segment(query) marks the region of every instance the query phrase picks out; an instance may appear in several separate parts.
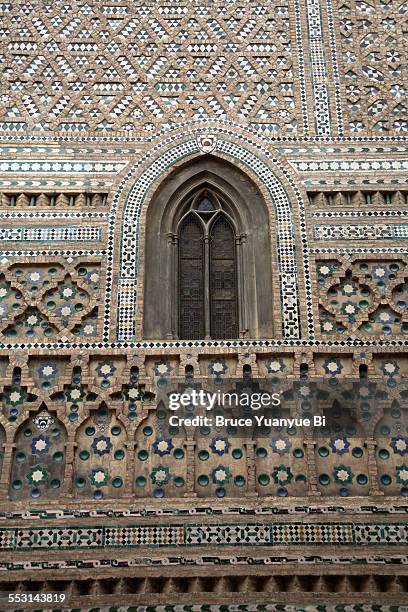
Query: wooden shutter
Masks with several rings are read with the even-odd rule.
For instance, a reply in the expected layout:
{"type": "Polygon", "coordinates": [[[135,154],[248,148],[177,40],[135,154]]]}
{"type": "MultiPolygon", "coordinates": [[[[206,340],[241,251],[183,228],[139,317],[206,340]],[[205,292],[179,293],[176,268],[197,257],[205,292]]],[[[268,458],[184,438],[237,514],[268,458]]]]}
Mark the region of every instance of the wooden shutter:
{"type": "Polygon", "coordinates": [[[191,214],[182,222],[179,233],[179,338],[184,339],[203,339],[205,335],[204,283],[204,252],[203,231],[199,221],[191,214]]]}
{"type": "Polygon", "coordinates": [[[210,315],[211,337],[215,339],[222,338],[238,338],[237,281],[235,235],[230,223],[224,216],[220,215],[212,226],[210,234],[210,269],[209,273],[210,289],[210,315]]]}

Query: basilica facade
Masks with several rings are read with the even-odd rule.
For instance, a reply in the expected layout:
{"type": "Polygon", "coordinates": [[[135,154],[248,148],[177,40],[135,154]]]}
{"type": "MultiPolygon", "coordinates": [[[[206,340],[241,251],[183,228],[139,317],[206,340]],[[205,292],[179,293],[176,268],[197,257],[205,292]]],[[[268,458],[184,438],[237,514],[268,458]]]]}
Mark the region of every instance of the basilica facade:
{"type": "Polygon", "coordinates": [[[38,592],[37,604],[0,605],[7,610],[193,611],[404,610],[408,604],[406,497],[408,493],[408,286],[407,87],[406,56],[407,4],[400,0],[75,0],[23,0],[0,3],[0,53],[2,76],[0,116],[0,569],[1,592],[38,592]],[[265,428],[245,438],[233,427],[161,428],[168,393],[212,386],[228,390],[247,384],[280,392],[287,400],[280,416],[310,416],[315,408],[333,422],[330,431],[295,427],[265,428]],[[64,593],[65,605],[45,599],[49,593],[64,593]]]}

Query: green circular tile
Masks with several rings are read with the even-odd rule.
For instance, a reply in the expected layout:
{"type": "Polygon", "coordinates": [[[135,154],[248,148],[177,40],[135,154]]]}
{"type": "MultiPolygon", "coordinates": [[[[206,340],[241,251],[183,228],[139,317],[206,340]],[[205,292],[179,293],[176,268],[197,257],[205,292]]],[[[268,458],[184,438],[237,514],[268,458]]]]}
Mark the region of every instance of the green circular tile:
{"type": "Polygon", "coordinates": [[[267,457],[268,453],[266,449],[262,447],[260,447],[256,449],[256,454],[258,458],[263,458],[267,457]]]}
{"type": "Polygon", "coordinates": [[[201,486],[207,486],[209,483],[209,479],[207,475],[200,475],[197,480],[198,484],[201,486]]]}
{"type": "Polygon", "coordinates": [[[293,450],[293,456],[296,458],[302,458],[304,457],[304,453],[302,449],[298,448],[297,448],[293,450]]]}
{"type": "Polygon", "coordinates": [[[61,481],[58,479],[53,479],[50,484],[51,486],[51,488],[56,489],[60,488],[61,484],[61,481]]]}
{"type": "Polygon", "coordinates": [[[86,435],[91,436],[93,436],[95,433],[95,428],[91,426],[87,426],[85,430],[86,435]]]}
{"type": "Polygon", "coordinates": [[[381,476],[380,480],[382,484],[387,486],[391,484],[392,482],[392,477],[387,474],[385,474],[381,476]]]}
{"type": "Polygon", "coordinates": [[[123,483],[123,482],[122,478],[118,477],[114,477],[112,481],[112,484],[114,488],[118,488],[122,487],[123,483]]]}
{"type": "Polygon", "coordinates": [[[174,478],[174,483],[176,487],[180,487],[184,486],[185,482],[183,478],[179,476],[178,476],[174,478]]]}
{"type": "Polygon", "coordinates": [[[53,455],[53,460],[57,462],[61,462],[63,459],[63,453],[60,451],[56,451],[53,455]]]}
{"type": "Polygon", "coordinates": [[[319,481],[321,485],[325,486],[329,484],[330,483],[330,479],[329,475],[325,474],[320,474],[319,477],[319,481]]]}
{"type": "Polygon", "coordinates": [[[20,463],[25,461],[26,457],[25,453],[23,452],[17,452],[16,457],[16,461],[20,463]]]}
{"type": "Polygon", "coordinates": [[[90,455],[88,451],[86,450],[81,450],[79,454],[80,459],[86,461],[84,460],[88,460],[90,455]]]}
{"type": "Polygon", "coordinates": [[[232,450],[232,457],[235,459],[241,459],[243,455],[241,449],[237,448],[232,450]]]}
{"type": "Polygon", "coordinates": [[[174,457],[179,460],[184,458],[185,453],[184,453],[183,449],[179,448],[176,448],[173,453],[174,457]]]}
{"type": "Polygon", "coordinates": [[[329,454],[329,449],[326,447],[320,447],[318,450],[318,452],[319,456],[323,457],[327,457],[329,454]]]}
{"type": "Polygon", "coordinates": [[[379,456],[382,460],[386,460],[389,459],[390,455],[389,451],[386,449],[380,449],[379,452],[379,456]]]}
{"type": "Polygon", "coordinates": [[[146,484],[146,478],[143,476],[138,476],[136,479],[136,485],[140,487],[144,487],[146,484]]]}
{"type": "Polygon", "coordinates": [[[125,452],[121,449],[119,449],[115,451],[114,456],[115,460],[122,460],[125,456],[125,452]]]}
{"type": "Polygon", "coordinates": [[[144,461],[148,459],[149,453],[145,450],[140,450],[137,455],[139,460],[142,461],[144,461]]]}
{"type": "Polygon", "coordinates": [[[82,477],[77,477],[75,483],[78,488],[84,488],[86,483],[85,479],[82,477]]]}
{"type": "Polygon", "coordinates": [[[143,434],[148,437],[152,435],[153,431],[153,428],[151,426],[147,426],[143,428],[143,434]]]}
{"type": "Polygon", "coordinates": [[[32,430],[28,428],[24,430],[24,435],[25,437],[29,437],[32,436],[32,430]]]}
{"type": "Polygon", "coordinates": [[[270,478],[268,474],[262,473],[264,474],[260,474],[258,478],[258,483],[263,486],[265,486],[269,484],[270,482],[270,478]]]}
{"type": "Polygon", "coordinates": [[[205,450],[201,450],[200,452],[199,450],[198,456],[201,461],[204,461],[209,459],[209,452],[205,450]]]}
{"type": "Polygon", "coordinates": [[[356,458],[360,458],[363,457],[364,452],[362,448],[358,447],[354,447],[352,451],[352,455],[356,458]]]}
{"type": "Polygon", "coordinates": [[[361,485],[366,485],[368,482],[368,477],[364,474],[359,474],[356,479],[358,484],[361,485]]]}
{"type": "Polygon", "coordinates": [[[234,482],[237,487],[241,487],[245,485],[246,481],[243,475],[238,475],[234,478],[234,482]]]}
{"type": "Polygon", "coordinates": [[[118,436],[121,432],[122,430],[120,426],[119,426],[116,425],[111,428],[111,434],[115,436],[118,436]]]}
{"type": "Polygon", "coordinates": [[[12,488],[15,490],[20,490],[22,487],[22,481],[18,479],[17,479],[12,482],[12,488]]]}

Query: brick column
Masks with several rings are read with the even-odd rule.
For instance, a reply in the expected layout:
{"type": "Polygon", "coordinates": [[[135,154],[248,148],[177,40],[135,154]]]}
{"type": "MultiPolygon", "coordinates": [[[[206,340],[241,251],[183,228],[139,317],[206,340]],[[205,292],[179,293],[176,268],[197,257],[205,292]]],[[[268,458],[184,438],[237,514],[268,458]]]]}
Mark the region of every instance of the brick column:
{"type": "Polygon", "coordinates": [[[369,495],[383,496],[384,492],[380,490],[379,486],[378,477],[378,469],[376,457],[376,451],[377,443],[373,438],[369,438],[364,442],[367,448],[368,458],[368,465],[369,487],[369,495]]]}
{"type": "Polygon", "coordinates": [[[71,498],[73,494],[73,490],[74,482],[73,484],[74,470],[74,460],[76,444],[75,441],[75,434],[71,433],[68,438],[66,443],[65,452],[65,461],[64,478],[61,490],[61,494],[62,496],[71,498]]]}
{"type": "Polygon", "coordinates": [[[307,469],[308,483],[308,495],[313,496],[320,496],[321,493],[318,489],[317,482],[317,474],[315,454],[315,450],[316,442],[312,440],[305,440],[304,444],[306,452],[307,469]]]}
{"type": "Polygon", "coordinates": [[[246,456],[247,478],[247,496],[258,496],[258,493],[256,489],[256,472],[255,457],[255,453],[256,441],[250,440],[244,443],[246,450],[246,456]]]}
{"type": "Polygon", "coordinates": [[[186,464],[187,468],[186,481],[186,490],[185,497],[196,497],[195,486],[196,473],[195,464],[195,450],[196,442],[192,440],[185,440],[184,444],[186,451],[186,464]]]}
{"type": "Polygon", "coordinates": [[[11,477],[12,457],[13,449],[15,448],[15,444],[11,443],[4,443],[4,456],[2,466],[0,482],[0,499],[8,499],[9,495],[8,494],[11,477]]]}
{"type": "Polygon", "coordinates": [[[124,489],[126,493],[125,497],[129,496],[133,496],[134,492],[135,464],[135,459],[136,443],[132,441],[128,441],[126,444],[126,449],[127,453],[126,460],[127,461],[125,485],[124,489]]]}

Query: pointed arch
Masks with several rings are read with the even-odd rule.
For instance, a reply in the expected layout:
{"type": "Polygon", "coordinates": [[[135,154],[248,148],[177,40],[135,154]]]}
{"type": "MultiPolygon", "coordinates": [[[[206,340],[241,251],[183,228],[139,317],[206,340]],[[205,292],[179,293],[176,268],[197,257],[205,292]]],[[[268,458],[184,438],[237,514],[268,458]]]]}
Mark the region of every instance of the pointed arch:
{"type": "Polygon", "coordinates": [[[12,500],[22,500],[42,498],[54,498],[59,496],[64,476],[67,435],[66,427],[42,404],[39,410],[33,415],[22,423],[16,433],[14,443],[10,484],[10,496],[12,500]]]}
{"type": "Polygon", "coordinates": [[[173,339],[190,340],[252,338],[271,337],[273,333],[273,302],[270,227],[268,210],[263,198],[247,175],[227,161],[209,155],[182,165],[156,191],[146,213],[145,247],[143,336],[147,339],[173,339]]]}
{"type": "MultiPolygon", "coordinates": [[[[280,176],[284,178],[297,204],[297,213],[300,223],[299,237],[301,252],[307,253],[308,244],[302,195],[296,185],[289,167],[277,158],[276,154],[265,148],[250,134],[227,135],[216,126],[206,125],[204,129],[197,127],[197,138],[191,136],[191,130],[169,135],[165,141],[161,141],[146,154],[124,178],[113,201],[113,211],[136,172],[138,176],[131,188],[124,205],[112,219],[114,226],[122,229],[118,249],[119,262],[115,265],[116,251],[111,247],[108,256],[108,286],[111,281],[114,267],[118,269],[116,322],[116,338],[121,342],[133,341],[142,336],[141,312],[143,291],[139,263],[145,258],[137,256],[138,245],[143,242],[140,226],[141,210],[148,210],[147,202],[151,197],[153,187],[183,160],[196,158],[203,153],[199,138],[210,129],[214,143],[211,153],[219,159],[229,160],[248,171],[248,175],[256,179],[255,193],[261,189],[275,209],[276,227],[273,232],[277,254],[277,273],[276,283],[280,295],[275,294],[274,302],[278,310],[275,314],[279,326],[274,334],[288,340],[301,338],[301,328],[312,337],[314,328],[309,264],[307,256],[301,264],[304,275],[304,287],[307,311],[302,326],[299,314],[299,297],[297,262],[295,249],[296,235],[290,200],[280,176]]],[[[107,310],[105,332],[110,337],[110,314],[107,310]]],[[[263,333],[259,337],[270,338],[273,334],[263,333]]]]}
{"type": "Polygon", "coordinates": [[[127,452],[126,445],[128,437],[126,427],[114,410],[109,409],[105,402],[102,402],[97,410],[92,411],[90,415],[80,426],[76,432],[76,445],[74,463],[74,495],[78,498],[92,498],[96,500],[122,497],[126,481],[127,463],[127,452]]]}

